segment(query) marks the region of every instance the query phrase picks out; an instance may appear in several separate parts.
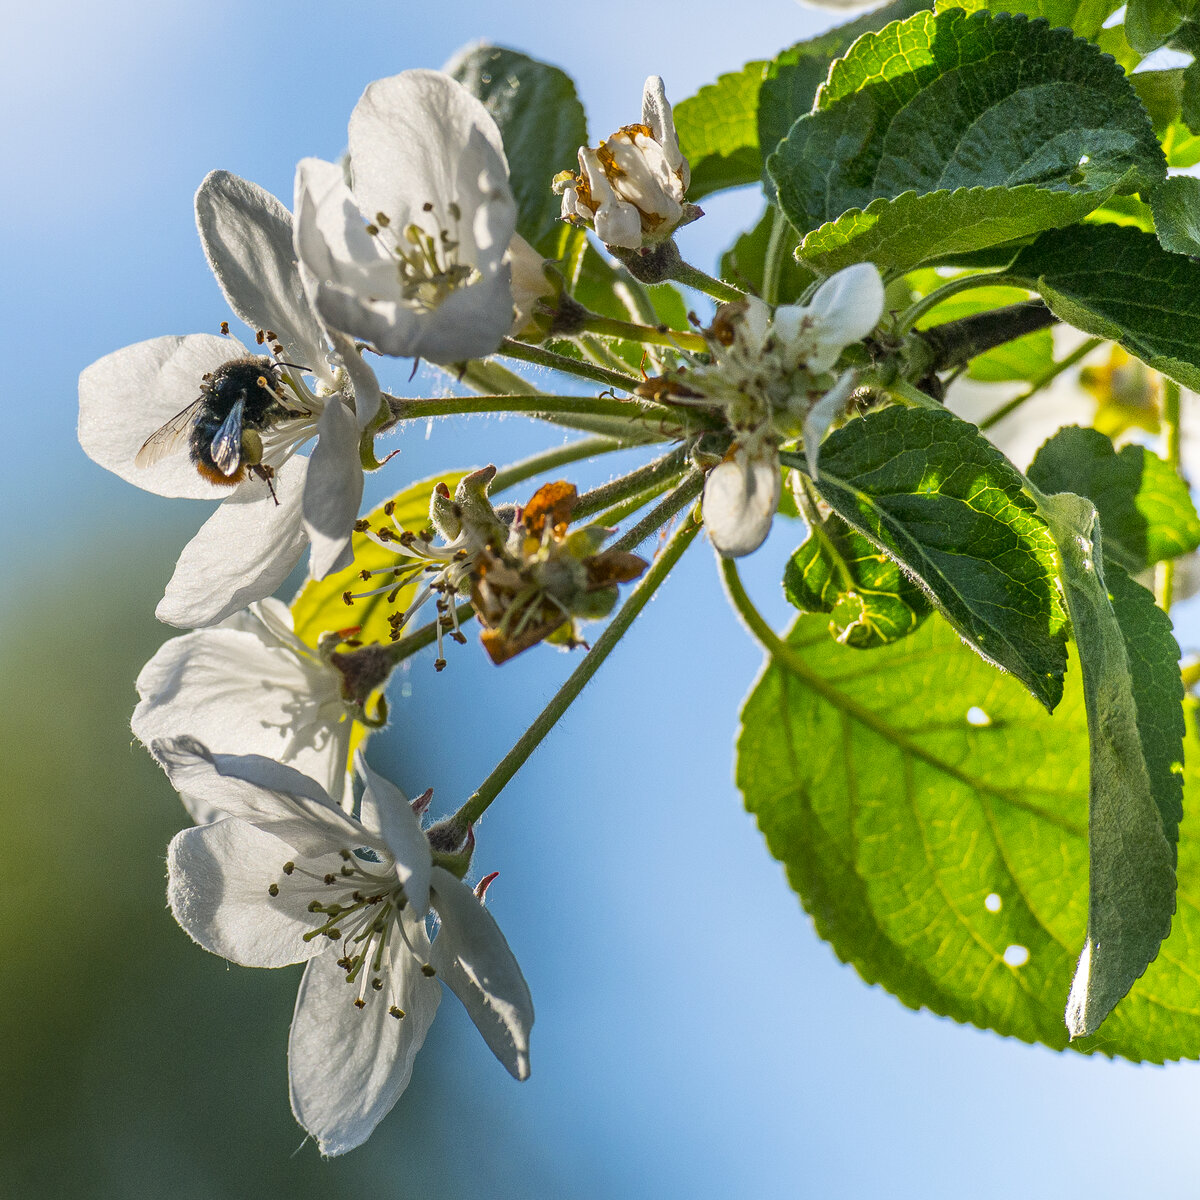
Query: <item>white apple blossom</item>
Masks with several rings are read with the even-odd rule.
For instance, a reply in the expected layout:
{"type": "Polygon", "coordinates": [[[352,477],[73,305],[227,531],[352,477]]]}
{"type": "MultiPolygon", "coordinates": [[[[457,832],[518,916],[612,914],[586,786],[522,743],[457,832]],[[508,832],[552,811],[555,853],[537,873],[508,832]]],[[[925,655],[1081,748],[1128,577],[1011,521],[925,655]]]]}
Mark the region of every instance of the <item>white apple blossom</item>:
{"type": "MultiPolygon", "coordinates": [[[[268,598],[212,627],[173,638],[164,643],[139,674],[136,685],[140,699],[131,722],[133,733],[148,747],[156,740],[189,735],[225,754],[256,754],[279,761],[318,781],[338,804],[350,801],[347,785],[354,720],[364,718],[363,706],[346,696],[346,677],[335,665],[334,656],[311,649],[294,633],[291,610],[279,600],[268,598]]],[[[186,794],[181,799],[196,822],[214,820],[214,812],[186,794]]]]}
{"type": "Polygon", "coordinates": [[[357,760],[365,784],[360,821],[342,811],[319,784],[291,768],[259,756],[213,755],[191,738],[154,742],[153,751],[181,793],[196,796],[219,812],[219,819],[176,834],[168,851],[168,900],[179,923],[202,947],[244,966],[278,967],[306,960],[288,1043],[292,1112],[327,1155],[339,1155],[360,1145],[401,1096],[440,999],[439,978],[458,996],[490,1048],[515,1078],[527,1078],[533,1008],[527,985],[501,931],[473,891],[441,863],[404,794],[357,760]],[[425,920],[432,912],[439,920],[437,933],[431,942],[425,920]]]}
{"type": "Polygon", "coordinates": [[[664,242],[677,228],[698,218],[702,211],[684,199],[690,182],[690,167],[681,152],[670,106],[661,76],[650,76],[644,85],[641,124],[623,127],[596,148],[578,148],[579,174],[564,171],[553,184],[562,197],[562,219],[593,230],[602,242],[611,247],[634,250],[664,242]]]}
{"type": "Polygon", "coordinates": [[[482,103],[454,79],[438,71],[415,69],[369,84],[349,122],[351,189],[341,166],[310,157],[298,165],[295,188],[296,251],[312,281],[316,306],[328,324],[365,341],[384,354],[424,358],[444,366],[493,353],[504,337],[527,324],[534,300],[547,289],[539,255],[515,233],[516,213],[500,131],[482,103]]]}
{"type": "MultiPolygon", "coordinates": [[[[319,578],[349,561],[351,532],[363,491],[359,437],[382,403],[378,383],[349,338],[326,330],[308,300],[294,256],[291,216],[280,202],[257,185],[220,170],[207,176],[196,194],[196,218],[205,253],[232,310],[269,343],[273,357],[255,356],[236,337],[201,334],[161,337],[124,348],[93,363],[80,376],[79,440],[89,457],[133,484],[163,496],[220,499],[223,503],[184,550],[156,614],[165,622],[186,627],[210,626],[276,589],[311,543],[310,573],[319,578]],[[258,383],[271,397],[272,415],[257,426],[248,423],[232,463],[204,464],[196,449],[194,404],[238,365],[258,370],[258,383]],[[299,445],[317,438],[311,457],[294,456],[299,445]],[[246,438],[258,439],[250,453],[246,438]]],[[[226,413],[233,404],[233,395],[224,397],[226,413]]]]}
{"type": "MultiPolygon", "coordinates": [[[[734,441],[726,458],[708,473],[701,505],[713,545],[725,557],[740,557],[758,548],[769,532],[782,489],[778,453],[780,443],[805,433],[805,422],[818,408],[823,414],[821,434],[828,428],[830,403],[822,407],[822,397],[844,402],[852,389],[853,375],[846,373],[836,381],[830,372],[847,346],[868,336],[883,314],[884,287],[876,266],[865,262],[844,269],[821,283],[807,305],[784,305],[772,310],[755,296],[721,309],[708,334],[716,365],[688,372],[688,387],[722,402],[734,441]]],[[[808,420],[809,440],[815,441],[813,422],[808,420]]]]}

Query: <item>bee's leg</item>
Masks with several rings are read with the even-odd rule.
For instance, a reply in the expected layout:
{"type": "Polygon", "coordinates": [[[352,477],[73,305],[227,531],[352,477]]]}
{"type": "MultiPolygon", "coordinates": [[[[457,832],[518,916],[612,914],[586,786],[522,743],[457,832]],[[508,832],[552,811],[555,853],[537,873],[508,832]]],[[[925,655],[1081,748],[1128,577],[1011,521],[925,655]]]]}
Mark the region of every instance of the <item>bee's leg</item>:
{"type": "Polygon", "coordinates": [[[277,507],[279,503],[273,484],[274,469],[272,467],[260,463],[248,466],[248,472],[263,480],[267,486],[277,507]]]}

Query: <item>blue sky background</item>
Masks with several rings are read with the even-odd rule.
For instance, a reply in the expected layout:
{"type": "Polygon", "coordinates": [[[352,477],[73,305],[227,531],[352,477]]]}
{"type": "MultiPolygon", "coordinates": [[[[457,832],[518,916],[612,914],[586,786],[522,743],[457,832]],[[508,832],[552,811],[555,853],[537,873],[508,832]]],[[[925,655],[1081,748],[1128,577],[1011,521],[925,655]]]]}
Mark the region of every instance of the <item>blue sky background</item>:
{"type": "MultiPolygon", "coordinates": [[[[378,1194],[405,1196],[419,1167],[422,1196],[973,1197],[1192,1194],[1200,1165],[1200,1070],[1144,1068],[1051,1053],[910,1011],[839,963],[815,935],[731,785],[736,709],[759,667],[760,654],[726,609],[708,548],[698,543],[570,714],[497,803],[480,830],[479,868],[502,871],[489,902],[523,964],[537,1004],[532,1080],[517,1086],[496,1064],[452,998],[445,1002],[409,1093],[360,1157],[378,1194]]],[[[595,140],[637,116],[644,76],[662,73],[671,99],[828,25],[830,15],[783,0],[595,4],[223,3],[6,4],[0,139],[9,182],[0,192],[0,316],[8,347],[2,405],[10,453],[3,473],[1,621],[50,588],[88,604],[88,583],[108,569],[146,572],[157,581],[127,616],[143,631],[172,565],[160,546],[200,525],[207,508],[143,495],[87,461],[74,440],[77,371],[107,351],[157,334],[212,330],[229,314],[204,262],[190,214],[193,191],[207,170],[224,166],[290,199],[294,164],[302,155],[338,156],[351,107],[368,81],[412,66],[439,66],[463,43],[484,37],[559,64],[576,78],[595,140]]],[[[475,644],[456,652],[445,675],[416,660],[393,704],[394,732],[374,744],[373,759],[411,793],[432,785],[446,810],[477,784],[567,673],[568,658],[541,648],[494,672],[475,644]]],[[[518,419],[456,418],[409,434],[375,494],[443,468],[514,458],[562,439],[518,419]]],[[[682,235],[683,250],[704,267],[759,210],[753,194],[706,200],[707,217],[682,235]]],[[[778,580],[795,528],[778,531],[745,571],[754,595],[782,625],[778,580]]],[[[278,1045],[277,1108],[286,1112],[283,1024],[245,1000],[255,984],[239,985],[242,1008],[210,1013],[278,1045]]],[[[347,1179],[362,1166],[321,1163],[311,1145],[300,1152],[313,1179],[347,1179]]],[[[114,707],[132,708],[134,665],[110,684],[114,707]]],[[[161,880],[150,870],[138,902],[161,914],[161,880]]],[[[301,1138],[263,1138],[259,1153],[286,1159],[301,1138]]],[[[70,754],[71,731],[47,729],[47,754],[70,754]]],[[[112,1196],[144,1193],[117,1170],[112,1196]]],[[[223,1129],[225,1139],[258,1139],[254,1125],[223,1129]]],[[[215,959],[202,965],[219,982],[233,976],[215,959]]],[[[27,636],[7,620],[4,638],[27,636]]]]}

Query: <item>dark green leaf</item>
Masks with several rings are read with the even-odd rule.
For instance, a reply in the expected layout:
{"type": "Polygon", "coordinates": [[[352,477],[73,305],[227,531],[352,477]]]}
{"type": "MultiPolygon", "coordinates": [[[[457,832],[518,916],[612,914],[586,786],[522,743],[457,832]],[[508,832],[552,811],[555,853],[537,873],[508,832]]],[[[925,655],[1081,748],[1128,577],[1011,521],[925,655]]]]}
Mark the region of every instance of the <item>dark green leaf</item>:
{"type": "Polygon", "coordinates": [[[1200,266],[1187,257],[1162,250],[1155,236],[1133,228],[1119,228],[1109,225],[1085,224],[1044,234],[1019,253],[1006,275],[1027,280],[1059,318],[1090,334],[1119,342],[1133,355],[1190,388],[1200,388],[1200,266]]]}
{"type": "Polygon", "coordinates": [[[1154,958],[1169,930],[1176,903],[1175,846],[1181,810],[1179,774],[1183,760],[1182,684],[1169,619],[1158,611],[1148,591],[1130,582],[1114,564],[1111,585],[1105,583],[1100,525],[1094,505],[1082,496],[1065,493],[1041,499],[1040,510],[1050,526],[1061,553],[1061,572],[1082,672],[1090,751],[1088,836],[1089,884],[1087,936],[1067,1002],[1066,1021],[1071,1038],[1093,1035],[1154,958]],[[1119,598],[1121,619],[1109,595],[1119,598]]]}
{"type": "Polygon", "coordinates": [[[1130,82],[1146,109],[1155,130],[1160,136],[1179,117],[1184,73],[1181,68],[1138,72],[1130,76],[1130,82]]]}
{"type": "Polygon", "coordinates": [[[833,59],[842,53],[862,34],[930,6],[928,0],[893,0],[847,24],[787,49],[775,59],[750,62],[739,71],[726,74],[675,106],[674,112],[681,148],[691,167],[690,199],[694,201],[713,191],[755,183],[764,177],[764,160],[798,116],[808,111],[833,59]]]}
{"type": "Polygon", "coordinates": [[[1106,563],[1114,561],[1134,574],[1161,560],[1176,557],[1200,547],[1200,521],[1184,480],[1165,462],[1138,444],[1128,444],[1118,454],[1108,437],[1094,429],[1070,427],[1060,429],[1037,453],[1027,476],[1043,493],[1070,491],[1088,498],[1100,513],[1106,563]]]}
{"type": "Polygon", "coordinates": [[[1149,195],[1157,238],[1164,249],[1174,253],[1200,256],[1200,180],[1192,176],[1175,176],[1163,181],[1149,195]]]}
{"type": "Polygon", "coordinates": [[[559,69],[515,51],[486,44],[468,48],[449,67],[450,74],[482,100],[500,128],[510,168],[511,183],[518,205],[518,232],[544,252],[548,252],[556,235],[562,202],[551,190],[552,177],[564,169],[576,169],[578,147],[587,144],[586,118],[571,78],[559,69]]]}
{"type": "MultiPolygon", "coordinates": [[[[1189,132],[1200,138],[1200,61],[1195,61],[1184,70],[1181,89],[1181,117],[1189,132]]],[[[1192,163],[1176,162],[1172,161],[1172,165],[1185,166],[1192,163]]]]}
{"type": "Polygon", "coordinates": [[[787,599],[801,611],[832,614],[828,631],[838,642],[862,649],[888,644],[910,635],[930,612],[929,602],[920,590],[888,555],[848,526],[839,516],[831,515],[819,532],[813,531],[787,563],[783,582],[787,599]]]}
{"type": "MultiPolygon", "coordinates": [[[[823,616],[800,618],[743,707],[736,776],[745,800],[820,933],[868,982],[881,984],[908,1005],[1061,1049],[1068,1043],[1062,1013],[1087,921],[1088,749],[1085,712],[1077,673],[1052,718],[1011,678],[998,674],[965,648],[954,631],[935,615],[909,639],[864,655],[830,641],[823,616]]],[[[1075,1040],[1071,1048],[1157,1061],[1200,1056],[1200,1013],[1193,967],[1200,949],[1200,813],[1188,812],[1179,841],[1180,908],[1163,951],[1093,1038],[1075,1040]]],[[[1177,748],[1182,713],[1175,701],[1146,704],[1135,682],[1137,708],[1158,714],[1177,748]]],[[[1189,734],[1187,788],[1200,788],[1200,745],[1189,734]]],[[[1178,755],[1162,756],[1147,731],[1142,738],[1155,773],[1178,755]]],[[[1130,643],[1130,661],[1139,656],[1136,637],[1130,643]]],[[[1152,692],[1171,691],[1165,679],[1152,692]]]]}
{"type": "Polygon", "coordinates": [[[785,212],[799,230],[808,232],[800,253],[824,272],[867,258],[884,267],[908,268],[937,255],[971,251],[1077,221],[1112,195],[1151,185],[1165,175],[1165,160],[1144,108],[1118,66],[1090,43],[1038,21],[951,9],[937,16],[926,12],[863,37],[832,68],[811,115],[800,118],[767,163],[785,212]]]}
{"type": "Polygon", "coordinates": [[[1194,0],[1128,0],[1124,23],[1126,35],[1132,47],[1140,53],[1147,54],[1164,45],[1182,42],[1180,48],[1190,49],[1200,18],[1200,5],[1194,0]]]}
{"type": "Polygon", "coordinates": [[[823,498],[855,529],[888,552],[924,588],[963,637],[986,658],[1016,675],[1051,710],[1061,697],[1066,658],[1065,614],[1057,591],[1054,543],[1014,467],[970,425],[946,411],[894,406],[853,421],[831,434],[822,445],[817,487],[823,498]]]}

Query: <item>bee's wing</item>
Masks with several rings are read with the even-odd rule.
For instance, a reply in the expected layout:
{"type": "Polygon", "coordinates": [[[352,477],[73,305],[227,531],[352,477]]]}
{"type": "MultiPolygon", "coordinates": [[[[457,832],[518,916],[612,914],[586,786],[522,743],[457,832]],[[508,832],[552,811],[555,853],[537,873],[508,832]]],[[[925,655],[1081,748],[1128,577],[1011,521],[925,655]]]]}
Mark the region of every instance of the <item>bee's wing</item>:
{"type": "Polygon", "coordinates": [[[148,468],[174,452],[186,443],[195,424],[196,419],[204,403],[204,398],[200,397],[172,417],[147,438],[135,456],[134,463],[138,468],[148,468]]]}
{"type": "Polygon", "coordinates": [[[241,445],[243,425],[244,401],[239,398],[213,437],[210,451],[213,461],[221,472],[227,476],[233,475],[237,470],[241,460],[241,445]]]}

